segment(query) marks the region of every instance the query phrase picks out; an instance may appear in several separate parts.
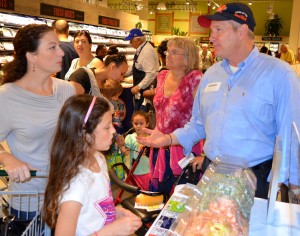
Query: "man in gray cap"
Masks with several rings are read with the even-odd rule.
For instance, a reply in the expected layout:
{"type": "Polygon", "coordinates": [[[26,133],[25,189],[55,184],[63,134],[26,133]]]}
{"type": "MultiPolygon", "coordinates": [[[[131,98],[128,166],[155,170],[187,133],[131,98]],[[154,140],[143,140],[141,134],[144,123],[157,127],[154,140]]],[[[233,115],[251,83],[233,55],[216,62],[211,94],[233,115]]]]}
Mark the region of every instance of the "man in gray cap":
{"type": "MultiPolygon", "coordinates": [[[[213,43],[215,55],[223,58],[223,61],[216,63],[207,70],[203,76],[196,95],[191,119],[184,127],[175,131],[171,134],[162,134],[156,130],[147,132],[152,134],[145,138],[138,138],[138,141],[146,145],[154,147],[168,146],[170,143],[183,145],[186,157],[190,154],[192,146],[201,139],[205,139],[204,149],[205,157],[197,157],[194,161],[193,167],[205,169],[217,156],[220,160],[244,167],[251,167],[257,179],[256,197],[267,198],[269,185],[267,178],[271,169],[276,136],[280,137],[282,141],[282,159],[280,173],[280,181],[284,183],[288,178],[291,184],[300,185],[299,171],[293,175],[289,173],[295,166],[289,165],[291,128],[293,120],[300,129],[300,111],[297,101],[300,97],[300,82],[295,73],[289,65],[276,58],[260,53],[254,43],[254,28],[256,24],[251,10],[246,4],[238,3],[229,3],[219,7],[214,15],[201,15],[198,19],[199,24],[204,27],[211,27],[210,41],[213,43]]],[[[290,158],[297,158],[295,155],[290,158]]]]}
{"type": "Polygon", "coordinates": [[[134,57],[133,65],[129,69],[126,75],[127,76],[133,75],[133,85],[131,91],[135,98],[135,110],[144,110],[146,109],[144,105],[144,99],[142,95],[144,90],[148,89],[153,81],[155,79],[159,69],[159,62],[157,54],[155,50],[151,44],[147,42],[145,36],[140,29],[132,29],[129,34],[124,40],[130,40],[130,43],[136,50],[134,57]]]}

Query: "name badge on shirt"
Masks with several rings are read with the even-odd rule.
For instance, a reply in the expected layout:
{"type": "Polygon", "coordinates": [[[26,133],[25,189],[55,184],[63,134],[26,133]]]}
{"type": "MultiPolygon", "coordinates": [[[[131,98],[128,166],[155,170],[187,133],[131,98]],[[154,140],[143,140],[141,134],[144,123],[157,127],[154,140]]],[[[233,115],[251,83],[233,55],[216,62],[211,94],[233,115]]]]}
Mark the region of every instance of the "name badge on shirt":
{"type": "Polygon", "coordinates": [[[220,87],[221,83],[222,82],[214,82],[216,83],[211,83],[207,84],[207,85],[204,92],[207,92],[218,91],[220,87]]]}

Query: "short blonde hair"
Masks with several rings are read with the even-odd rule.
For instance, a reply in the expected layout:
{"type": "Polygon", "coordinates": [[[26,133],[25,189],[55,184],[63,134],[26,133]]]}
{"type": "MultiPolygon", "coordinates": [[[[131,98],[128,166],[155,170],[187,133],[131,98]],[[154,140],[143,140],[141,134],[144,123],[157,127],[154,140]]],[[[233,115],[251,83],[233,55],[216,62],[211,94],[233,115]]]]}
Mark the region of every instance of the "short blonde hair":
{"type": "Polygon", "coordinates": [[[187,64],[187,66],[185,72],[187,73],[191,71],[192,70],[199,70],[199,50],[195,43],[190,39],[181,37],[176,37],[172,38],[168,41],[167,46],[174,45],[174,46],[184,50],[185,52],[185,57],[187,64]]]}
{"type": "Polygon", "coordinates": [[[100,90],[104,97],[107,97],[105,98],[110,99],[115,96],[120,96],[123,90],[123,88],[120,82],[116,80],[108,79],[101,85],[100,90]]]}

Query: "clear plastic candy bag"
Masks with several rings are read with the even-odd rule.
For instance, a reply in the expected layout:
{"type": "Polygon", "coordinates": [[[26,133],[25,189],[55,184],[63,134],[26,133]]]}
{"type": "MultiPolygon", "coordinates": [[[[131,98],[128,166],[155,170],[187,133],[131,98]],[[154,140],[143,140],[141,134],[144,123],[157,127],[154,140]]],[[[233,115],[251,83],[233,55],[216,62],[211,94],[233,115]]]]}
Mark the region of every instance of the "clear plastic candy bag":
{"type": "Polygon", "coordinates": [[[208,168],[194,190],[194,194],[190,196],[190,201],[187,203],[185,212],[181,214],[178,219],[175,231],[178,235],[195,236],[243,236],[248,235],[249,229],[250,212],[254,202],[254,198],[256,187],[256,179],[251,169],[245,168],[243,163],[237,163],[236,158],[234,164],[227,161],[223,162],[216,158],[208,168]]]}

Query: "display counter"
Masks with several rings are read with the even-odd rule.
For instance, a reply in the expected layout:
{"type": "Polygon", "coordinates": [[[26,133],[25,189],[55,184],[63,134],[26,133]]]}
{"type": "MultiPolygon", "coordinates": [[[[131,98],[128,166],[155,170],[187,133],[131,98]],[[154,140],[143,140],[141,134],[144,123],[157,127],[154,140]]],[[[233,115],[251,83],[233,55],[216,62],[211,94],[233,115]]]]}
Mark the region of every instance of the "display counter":
{"type": "MultiPolygon", "coordinates": [[[[275,202],[274,216],[274,220],[272,224],[266,224],[267,214],[267,209],[268,201],[264,199],[255,198],[253,207],[251,211],[249,236],[266,236],[289,235],[293,236],[300,235],[300,205],[291,204],[280,202],[275,202]]],[[[174,231],[177,223],[176,219],[178,219],[183,212],[180,212],[180,207],[177,207],[174,212],[174,202],[180,202],[182,207],[187,200],[187,197],[183,195],[179,192],[177,187],[176,192],[172,195],[168,202],[148,231],[146,236],[161,236],[165,235],[172,236],[178,235],[174,231]]]]}

